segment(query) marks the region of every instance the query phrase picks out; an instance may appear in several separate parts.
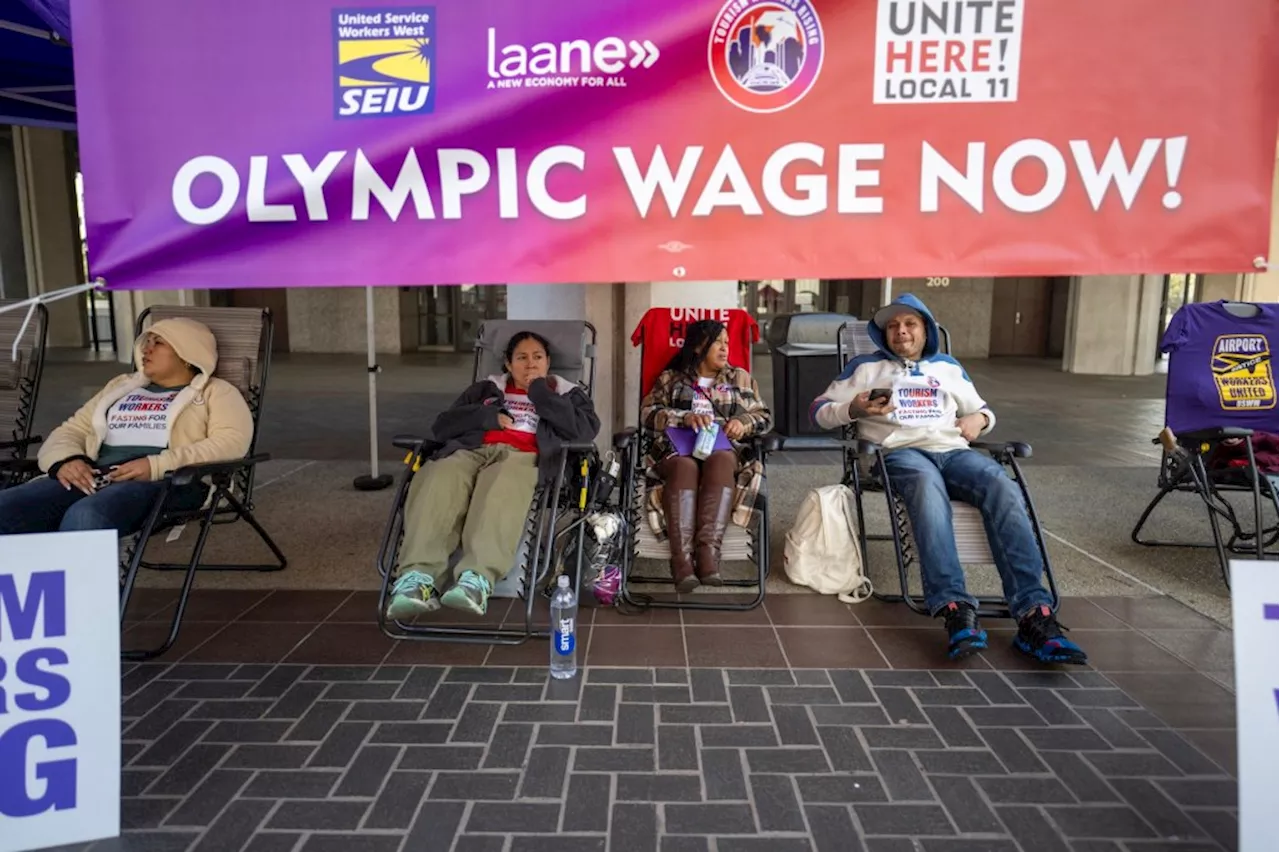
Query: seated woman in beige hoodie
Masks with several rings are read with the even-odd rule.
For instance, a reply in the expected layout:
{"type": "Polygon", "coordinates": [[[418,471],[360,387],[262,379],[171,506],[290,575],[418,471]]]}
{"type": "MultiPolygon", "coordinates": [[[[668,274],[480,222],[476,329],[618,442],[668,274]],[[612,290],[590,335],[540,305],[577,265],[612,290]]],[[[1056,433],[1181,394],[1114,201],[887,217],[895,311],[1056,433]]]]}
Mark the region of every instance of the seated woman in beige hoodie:
{"type": "MultiPolygon", "coordinates": [[[[149,515],[167,472],[192,464],[230,461],[242,458],[250,446],[253,429],[251,413],[241,393],[229,383],[212,375],[217,365],[216,337],[203,324],[183,317],[158,320],[134,343],[138,372],[117,377],[51,433],[38,454],[38,465],[49,475],[0,492],[0,534],[114,529],[124,536],[139,530],[149,515]]],[[[208,495],[207,485],[195,483],[177,488],[169,505],[176,509],[199,509],[208,495]]]]}

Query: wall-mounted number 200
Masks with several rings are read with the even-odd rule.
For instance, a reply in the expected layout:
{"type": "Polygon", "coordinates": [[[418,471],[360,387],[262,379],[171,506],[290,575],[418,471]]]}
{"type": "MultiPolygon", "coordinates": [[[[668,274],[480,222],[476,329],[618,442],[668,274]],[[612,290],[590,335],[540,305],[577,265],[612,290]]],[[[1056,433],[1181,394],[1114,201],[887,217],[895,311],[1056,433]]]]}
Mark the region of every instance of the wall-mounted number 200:
{"type": "Polygon", "coordinates": [[[950,284],[950,277],[930,277],[926,279],[926,286],[931,288],[940,287],[948,287],[950,284]]]}

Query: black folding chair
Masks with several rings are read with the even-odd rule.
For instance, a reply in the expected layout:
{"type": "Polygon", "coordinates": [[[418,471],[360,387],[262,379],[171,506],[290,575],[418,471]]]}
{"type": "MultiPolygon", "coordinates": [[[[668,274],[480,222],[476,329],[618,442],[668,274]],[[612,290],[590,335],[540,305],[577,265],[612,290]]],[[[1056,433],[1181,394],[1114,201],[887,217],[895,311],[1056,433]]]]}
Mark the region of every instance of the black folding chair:
{"type": "MultiPolygon", "coordinates": [[[[905,505],[893,491],[885,462],[885,452],[878,444],[858,438],[856,422],[842,428],[843,460],[842,483],[851,489],[854,499],[864,566],[869,565],[868,540],[893,541],[901,594],[872,593],[876,598],[888,602],[903,602],[916,612],[929,615],[923,597],[911,594],[908,569],[917,560],[910,522],[905,505]],[[890,528],[888,533],[869,533],[864,508],[864,494],[879,491],[885,495],[890,517],[890,528]]],[[[1007,470],[1019,487],[1045,568],[1044,575],[1054,612],[1058,608],[1059,598],[1041,525],[1024,475],[1017,460],[1032,457],[1032,448],[1024,442],[973,442],[969,445],[976,451],[987,452],[1007,470]]],[[[953,530],[961,564],[965,566],[994,564],[981,512],[967,503],[953,500],[951,504],[953,530]]],[[[855,357],[876,353],[877,348],[868,335],[866,320],[843,323],[837,334],[837,354],[843,370],[855,357]]],[[[1003,596],[977,596],[979,615],[996,618],[1012,617],[1003,596]]],[[[943,353],[950,354],[952,338],[946,329],[939,325],[940,348],[943,353]]]]}
{"type": "MultiPolygon", "coordinates": [[[[759,521],[749,530],[731,522],[727,526],[721,549],[721,562],[751,562],[755,569],[755,576],[747,579],[724,578],[723,585],[732,588],[754,589],[754,597],[745,601],[717,601],[718,594],[704,594],[693,598],[665,599],[631,591],[630,584],[675,585],[671,575],[659,576],[633,574],[636,559],[670,562],[669,544],[656,536],[646,518],[647,482],[645,459],[656,437],[640,423],[614,435],[614,448],[627,458],[619,485],[628,543],[623,549],[621,572],[621,601],[629,607],[724,611],[746,611],[758,607],[765,598],[770,556],[769,512],[767,490],[767,456],[781,447],[782,440],[773,433],[748,439],[744,450],[745,460],[758,459],[766,472],[759,496],[759,521]]],[[[640,340],[642,366],[646,356],[646,339],[640,340]]],[[[650,388],[640,387],[641,403],[650,388]]],[[[658,349],[659,354],[665,356],[666,349],[658,349]]],[[[749,363],[741,366],[750,371],[749,363]]]]}
{"type": "Polygon", "coordinates": [[[175,644],[197,571],[277,571],[286,568],[287,559],[253,514],[253,490],[256,466],[270,457],[256,452],[261,412],[272,350],[273,318],[269,309],[153,306],[139,316],[136,329],[139,336],[151,321],[183,316],[205,324],[216,337],[219,356],[215,375],[233,385],[244,395],[253,416],[254,431],[250,448],[243,459],[227,462],[192,465],[168,473],[164,480],[164,486],[140,532],[125,539],[121,569],[120,616],[123,625],[140,567],[161,571],[183,571],[185,575],[165,642],[150,650],[124,650],[121,656],[128,660],[147,660],[163,654],[175,644]],[[276,557],[274,562],[263,564],[202,564],[202,555],[212,526],[243,520],[276,557]],[[148,562],[144,558],[146,547],[155,536],[191,523],[200,525],[189,560],[185,563],[148,562]],[[209,498],[201,509],[177,511],[169,505],[175,488],[206,480],[211,488],[209,498]]]}
{"type": "Polygon", "coordinates": [[[1172,318],[1161,347],[1169,356],[1165,406],[1165,429],[1151,443],[1163,446],[1156,495],[1145,508],[1130,535],[1140,545],[1215,549],[1223,581],[1230,587],[1229,562],[1232,556],[1259,559],[1277,558],[1277,524],[1266,526],[1263,513],[1264,499],[1280,514],[1275,481],[1260,470],[1253,446],[1255,427],[1269,422],[1271,431],[1277,431],[1275,414],[1277,390],[1275,368],[1276,304],[1225,301],[1184,304],[1172,318]],[[1212,541],[1144,539],[1141,532],[1157,507],[1174,492],[1198,495],[1209,517],[1212,541]],[[1233,382],[1247,382],[1249,388],[1269,392],[1250,400],[1257,406],[1228,405],[1219,394],[1227,393],[1233,382]],[[1212,402],[1202,394],[1185,392],[1204,379],[1206,365],[1219,389],[1212,402]],[[1250,340],[1261,348],[1242,354],[1217,349],[1218,340],[1250,340]],[[1248,495],[1253,526],[1249,527],[1228,495],[1248,495]],[[1230,534],[1223,534],[1222,521],[1230,526],[1230,534]]]}
{"type": "MultiPolygon", "coordinates": [[[[436,613],[437,623],[404,623],[387,617],[386,608],[391,595],[392,579],[403,541],[406,503],[414,474],[441,445],[429,437],[406,435],[394,437],[393,445],[408,452],[375,564],[382,577],[378,606],[378,624],[384,634],[395,639],[504,645],[519,645],[531,638],[549,638],[550,630],[534,626],[534,605],[538,590],[552,568],[557,541],[581,524],[589,507],[583,498],[597,464],[595,443],[565,444],[560,454],[556,476],[550,485],[540,484],[533,495],[513,570],[491,593],[492,599],[515,598],[523,600],[523,621],[518,627],[455,624],[447,613],[436,613]]],[[[590,396],[594,393],[597,330],[588,322],[561,320],[486,320],[477,331],[472,379],[503,373],[505,344],[519,331],[533,331],[549,341],[552,373],[567,380],[580,382],[590,396]]],[[[581,577],[582,537],[580,535],[574,583],[581,577]]]]}
{"type": "MultiPolygon", "coordinates": [[[[35,407],[42,377],[47,343],[48,309],[43,303],[36,303],[29,306],[16,308],[0,313],[0,489],[20,484],[39,473],[35,459],[27,457],[31,447],[41,442],[42,437],[32,434],[35,407]]],[[[16,304],[14,300],[0,301],[0,307],[16,304]]]]}

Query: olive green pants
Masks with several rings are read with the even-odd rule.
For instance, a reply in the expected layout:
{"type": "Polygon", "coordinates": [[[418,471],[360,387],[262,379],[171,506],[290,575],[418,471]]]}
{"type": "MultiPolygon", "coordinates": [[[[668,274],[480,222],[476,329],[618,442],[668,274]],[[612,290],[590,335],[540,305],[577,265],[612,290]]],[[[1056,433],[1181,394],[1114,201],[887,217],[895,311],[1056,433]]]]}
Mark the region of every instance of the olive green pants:
{"type": "Polygon", "coordinates": [[[537,483],[536,455],[500,445],[486,445],[474,450],[461,450],[439,460],[426,463],[410,485],[405,511],[404,534],[397,573],[414,570],[433,576],[438,589],[448,588],[452,581],[449,575],[449,558],[461,543],[462,555],[456,571],[473,570],[495,585],[512,570],[537,483]]]}

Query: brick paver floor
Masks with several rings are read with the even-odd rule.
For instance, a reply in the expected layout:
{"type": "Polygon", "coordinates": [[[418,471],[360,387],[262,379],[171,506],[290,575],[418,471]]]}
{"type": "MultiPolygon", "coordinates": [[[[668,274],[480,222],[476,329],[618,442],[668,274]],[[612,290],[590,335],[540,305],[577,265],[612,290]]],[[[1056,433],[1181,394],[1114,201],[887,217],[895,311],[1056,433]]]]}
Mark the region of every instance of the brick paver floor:
{"type": "MultiPolygon", "coordinates": [[[[956,667],[941,663],[941,630],[900,606],[870,602],[852,607],[815,596],[776,596],[747,616],[658,612],[631,619],[612,611],[582,610],[585,667],[574,681],[548,681],[543,641],[505,648],[391,642],[373,627],[372,595],[358,592],[207,592],[195,596],[180,646],[166,660],[125,667],[123,679],[123,837],[92,849],[287,852],[931,852],[1191,852],[1236,849],[1235,720],[1229,678],[1203,649],[1218,648],[1230,634],[1167,598],[1067,599],[1063,618],[1093,655],[1092,667],[1067,671],[1042,669],[1007,650],[1008,626],[991,622],[994,646],[986,656],[956,667]]],[[[125,640],[154,635],[171,593],[147,590],[125,640]]]]}

